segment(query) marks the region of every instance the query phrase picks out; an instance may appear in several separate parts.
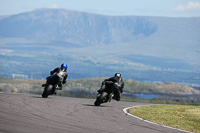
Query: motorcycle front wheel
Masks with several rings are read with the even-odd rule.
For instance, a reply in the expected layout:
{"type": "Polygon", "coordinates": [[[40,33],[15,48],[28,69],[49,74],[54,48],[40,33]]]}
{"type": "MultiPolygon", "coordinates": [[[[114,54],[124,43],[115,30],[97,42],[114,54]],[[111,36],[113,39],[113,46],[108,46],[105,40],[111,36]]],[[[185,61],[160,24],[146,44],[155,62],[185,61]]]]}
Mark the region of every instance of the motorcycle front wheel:
{"type": "Polygon", "coordinates": [[[53,87],[52,85],[49,85],[45,86],[42,96],[44,98],[46,98],[52,93],[53,87]]]}
{"type": "Polygon", "coordinates": [[[105,102],[107,98],[108,93],[104,92],[102,94],[98,94],[96,100],[94,104],[96,106],[100,106],[100,104],[105,102]]]}

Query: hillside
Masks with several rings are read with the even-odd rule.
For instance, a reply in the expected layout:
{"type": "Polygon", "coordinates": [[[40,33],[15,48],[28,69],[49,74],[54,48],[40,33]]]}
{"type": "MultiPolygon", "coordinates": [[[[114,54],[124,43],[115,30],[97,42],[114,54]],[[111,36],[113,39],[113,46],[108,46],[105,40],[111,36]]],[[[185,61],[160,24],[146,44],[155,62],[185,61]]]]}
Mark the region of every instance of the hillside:
{"type": "Polygon", "coordinates": [[[148,20],[148,18],[144,17],[120,17],[106,16],[75,11],[56,9],[41,9],[33,11],[10,16],[0,21],[0,29],[1,29],[0,33],[1,37],[8,38],[22,38],[35,39],[39,41],[50,42],[62,42],[81,45],[82,46],[92,45],[111,44],[118,43],[131,42],[140,38],[144,38],[150,36],[158,30],[157,24],[148,20]]]}
{"type": "Polygon", "coordinates": [[[69,65],[69,76],[70,80],[85,78],[112,76],[115,72],[121,72],[126,79],[132,79],[144,82],[171,82],[200,85],[200,64],[199,60],[200,54],[199,50],[200,34],[200,17],[186,18],[149,17],[141,16],[107,16],[89,13],[60,9],[39,9],[32,11],[8,16],[0,18],[0,63],[1,65],[0,76],[5,77],[16,77],[13,75],[22,75],[18,78],[27,78],[42,79],[48,75],[50,71],[64,62],[69,65]]]}
{"type": "MultiPolygon", "coordinates": [[[[182,97],[184,97],[190,99],[194,99],[200,96],[200,91],[186,85],[178,84],[172,83],[174,82],[162,83],[153,83],[153,84],[138,82],[140,81],[128,80],[124,80],[125,83],[124,92],[122,96],[127,97],[134,97],[133,93],[134,94],[158,94],[162,95],[157,99],[166,99],[166,95],[170,100],[170,96],[172,98],[178,99],[182,97]]],[[[80,79],[66,82],[68,83],[63,86],[63,87],[62,91],[58,91],[59,96],[60,95],[70,95],[83,96],[87,96],[92,97],[90,96],[94,96],[98,93],[96,91],[100,88],[101,84],[101,82],[106,78],[88,78],[86,79],[80,79]]],[[[0,78],[0,91],[3,92],[11,92],[26,93],[30,93],[41,94],[43,91],[43,87],[42,89],[41,85],[46,82],[44,80],[24,79],[16,79],[4,78],[0,78]]]]}
{"type": "MultiPolygon", "coordinates": [[[[186,85],[178,84],[172,82],[160,83],[155,83],[149,84],[151,83],[145,83],[137,81],[131,80],[124,80],[125,84],[125,90],[128,91],[135,93],[156,93],[175,94],[200,94],[200,91],[186,85]]],[[[81,79],[70,81],[65,87],[66,90],[70,89],[73,90],[78,90],[93,91],[91,92],[95,91],[100,88],[101,84],[101,83],[105,78],[87,78],[85,79],[81,79]]]]}
{"type": "Polygon", "coordinates": [[[13,15],[0,20],[0,34],[2,38],[27,38],[33,40],[48,42],[62,42],[81,45],[83,46],[92,45],[110,44],[121,43],[128,43],[133,42],[137,40],[141,40],[146,39],[156,42],[161,41],[165,44],[170,42],[174,44],[181,45],[177,43],[192,43],[192,45],[198,44],[200,40],[199,38],[200,18],[178,18],[156,17],[134,16],[107,16],[101,15],[68,10],[60,9],[39,9],[34,11],[13,15]],[[153,40],[156,36],[157,40],[153,40]]]}

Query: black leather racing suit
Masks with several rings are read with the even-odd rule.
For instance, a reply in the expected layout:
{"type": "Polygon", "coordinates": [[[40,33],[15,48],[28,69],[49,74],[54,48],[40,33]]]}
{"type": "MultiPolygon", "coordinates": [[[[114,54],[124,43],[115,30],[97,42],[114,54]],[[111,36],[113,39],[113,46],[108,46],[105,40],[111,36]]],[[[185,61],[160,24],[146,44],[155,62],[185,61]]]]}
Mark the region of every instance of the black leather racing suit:
{"type": "Polygon", "coordinates": [[[54,85],[59,85],[57,86],[58,88],[57,89],[61,90],[62,88],[62,84],[65,84],[66,82],[66,80],[68,76],[68,74],[65,69],[62,69],[58,67],[56,68],[52,71],[50,72],[51,76],[49,77],[48,78],[48,83],[49,81],[52,85],[56,86],[54,85]]]}
{"type": "Polygon", "coordinates": [[[102,83],[102,85],[105,85],[105,89],[111,89],[112,90],[113,89],[114,93],[113,91],[114,94],[113,99],[117,100],[118,102],[120,99],[120,93],[123,93],[124,83],[122,78],[120,77],[112,77],[108,79],[105,79],[102,83]]]}

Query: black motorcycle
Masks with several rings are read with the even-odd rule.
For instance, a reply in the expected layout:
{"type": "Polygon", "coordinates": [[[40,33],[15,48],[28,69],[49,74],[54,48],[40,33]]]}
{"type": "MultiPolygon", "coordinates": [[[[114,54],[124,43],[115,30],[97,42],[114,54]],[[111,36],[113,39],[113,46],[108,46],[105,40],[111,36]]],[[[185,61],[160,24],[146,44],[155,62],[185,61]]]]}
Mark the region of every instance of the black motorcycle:
{"type": "Polygon", "coordinates": [[[112,97],[114,96],[113,89],[109,89],[104,85],[103,84],[98,92],[96,99],[96,101],[94,103],[95,106],[99,106],[103,103],[111,102],[112,97]]]}
{"type": "Polygon", "coordinates": [[[44,92],[43,90],[42,97],[45,98],[46,98],[50,95],[56,94],[56,91],[60,89],[59,85],[61,84],[61,80],[59,76],[56,74],[53,75],[46,78],[46,84],[43,84],[42,87],[44,87],[44,92]]]}

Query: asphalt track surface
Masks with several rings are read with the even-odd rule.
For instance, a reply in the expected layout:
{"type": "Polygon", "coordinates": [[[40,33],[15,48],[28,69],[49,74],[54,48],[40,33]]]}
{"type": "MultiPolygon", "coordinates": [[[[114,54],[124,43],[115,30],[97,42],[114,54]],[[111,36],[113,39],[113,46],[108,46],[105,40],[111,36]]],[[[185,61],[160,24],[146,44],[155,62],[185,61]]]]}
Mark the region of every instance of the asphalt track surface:
{"type": "Polygon", "coordinates": [[[124,108],[132,106],[145,105],[148,105],[144,103],[114,101],[114,100],[109,103],[102,104],[99,108],[93,105],[95,99],[86,99],[65,97],[51,96],[47,98],[43,98],[39,95],[25,94],[0,93],[0,132],[3,133],[181,133],[181,131],[176,130],[145,122],[125,114],[123,111],[124,108]]]}

